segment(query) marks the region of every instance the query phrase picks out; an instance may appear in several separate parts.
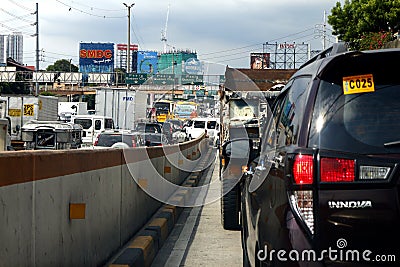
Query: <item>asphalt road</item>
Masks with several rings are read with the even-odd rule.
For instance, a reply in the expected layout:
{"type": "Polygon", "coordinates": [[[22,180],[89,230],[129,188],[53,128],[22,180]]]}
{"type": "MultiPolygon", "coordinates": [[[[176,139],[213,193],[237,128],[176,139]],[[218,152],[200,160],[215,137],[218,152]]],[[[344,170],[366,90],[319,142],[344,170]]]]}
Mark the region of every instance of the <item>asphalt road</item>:
{"type": "MultiPolygon", "coordinates": [[[[173,267],[180,266],[242,266],[242,253],[240,235],[240,231],[230,231],[224,230],[221,224],[220,200],[218,200],[200,207],[189,208],[185,208],[180,217],[173,230],[156,257],[152,265],[154,267],[169,266],[173,267]]],[[[213,179],[218,179],[219,168],[219,164],[215,164],[203,176],[202,183],[208,183],[213,179]]]]}

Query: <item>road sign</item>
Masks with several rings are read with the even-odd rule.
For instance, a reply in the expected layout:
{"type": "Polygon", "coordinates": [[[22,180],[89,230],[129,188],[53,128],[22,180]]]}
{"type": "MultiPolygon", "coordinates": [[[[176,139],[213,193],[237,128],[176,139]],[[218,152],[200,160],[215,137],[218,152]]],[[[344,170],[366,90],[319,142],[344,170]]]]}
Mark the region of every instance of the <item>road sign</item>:
{"type": "Polygon", "coordinates": [[[202,89],[200,90],[194,91],[196,92],[196,96],[204,96],[205,95],[205,91],[202,89]]]}
{"type": "Polygon", "coordinates": [[[184,85],[203,85],[203,75],[196,75],[186,74],[182,74],[181,77],[181,84],[184,85]]]}
{"type": "Polygon", "coordinates": [[[175,75],[173,74],[156,74],[152,76],[153,80],[153,84],[156,85],[174,85],[175,83],[175,75]]]}
{"type": "Polygon", "coordinates": [[[144,84],[147,80],[147,74],[135,74],[131,73],[126,75],[126,84],[140,85],[144,84]]]}
{"type": "Polygon", "coordinates": [[[220,84],[224,84],[226,80],[225,77],[225,75],[220,75],[219,78],[219,82],[220,84]]]}

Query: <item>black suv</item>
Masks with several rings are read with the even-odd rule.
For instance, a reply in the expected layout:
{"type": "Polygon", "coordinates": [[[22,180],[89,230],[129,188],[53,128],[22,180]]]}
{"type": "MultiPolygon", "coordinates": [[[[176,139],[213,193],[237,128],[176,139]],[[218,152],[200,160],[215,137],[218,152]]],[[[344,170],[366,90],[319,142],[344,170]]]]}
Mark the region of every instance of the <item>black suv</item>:
{"type": "Polygon", "coordinates": [[[162,133],[162,128],[161,124],[154,122],[139,122],[136,124],[135,131],[143,133],[162,133]]]}
{"type": "MultiPolygon", "coordinates": [[[[262,130],[261,147],[260,153],[248,166],[239,186],[239,204],[244,266],[328,266],[340,264],[344,266],[383,264],[400,265],[400,119],[400,75],[398,65],[400,61],[400,49],[387,49],[368,51],[341,51],[338,45],[323,52],[305,64],[293,75],[272,106],[272,114],[262,130]]],[[[239,147],[243,145],[243,140],[231,140],[225,148],[232,146],[237,142],[239,147]]]]}

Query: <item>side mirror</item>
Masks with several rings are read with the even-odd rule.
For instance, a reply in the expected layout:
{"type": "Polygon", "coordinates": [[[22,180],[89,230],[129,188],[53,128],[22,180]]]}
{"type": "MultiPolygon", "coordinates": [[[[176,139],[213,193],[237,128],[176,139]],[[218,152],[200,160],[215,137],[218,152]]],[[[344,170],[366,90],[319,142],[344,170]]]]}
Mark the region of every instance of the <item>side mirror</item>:
{"type": "Polygon", "coordinates": [[[247,158],[249,163],[250,162],[256,157],[254,155],[256,154],[253,148],[253,142],[251,139],[243,138],[239,138],[241,139],[236,139],[230,140],[226,142],[222,145],[222,154],[223,156],[228,158],[243,159],[247,158]]]}

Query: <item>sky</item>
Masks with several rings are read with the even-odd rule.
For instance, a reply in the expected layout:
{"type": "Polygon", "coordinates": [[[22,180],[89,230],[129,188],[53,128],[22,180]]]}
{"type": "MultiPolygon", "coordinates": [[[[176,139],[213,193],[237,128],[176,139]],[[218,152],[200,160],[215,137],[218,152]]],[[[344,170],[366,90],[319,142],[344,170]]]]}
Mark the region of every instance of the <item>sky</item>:
{"type": "MultiPolygon", "coordinates": [[[[206,0],[199,1],[181,0],[135,0],[131,1],[97,0],[1,0],[0,13],[0,34],[6,35],[15,32],[22,32],[24,39],[24,65],[35,65],[36,36],[35,14],[37,2],[39,13],[39,30],[40,70],[60,59],[72,60],[73,65],[79,65],[79,46],[80,42],[123,43],[128,43],[128,8],[123,5],[124,1],[128,5],[134,4],[131,9],[131,44],[139,44],[139,50],[163,51],[163,44],[161,40],[161,32],[165,29],[167,14],[169,9],[166,37],[168,50],[188,50],[197,52],[198,59],[235,68],[250,68],[250,53],[263,52],[263,43],[309,43],[311,50],[321,50],[323,46],[321,30],[324,20],[324,10],[328,15],[338,0],[206,0]]],[[[332,34],[332,28],[327,24],[326,47],[336,40],[332,34]]]]}

